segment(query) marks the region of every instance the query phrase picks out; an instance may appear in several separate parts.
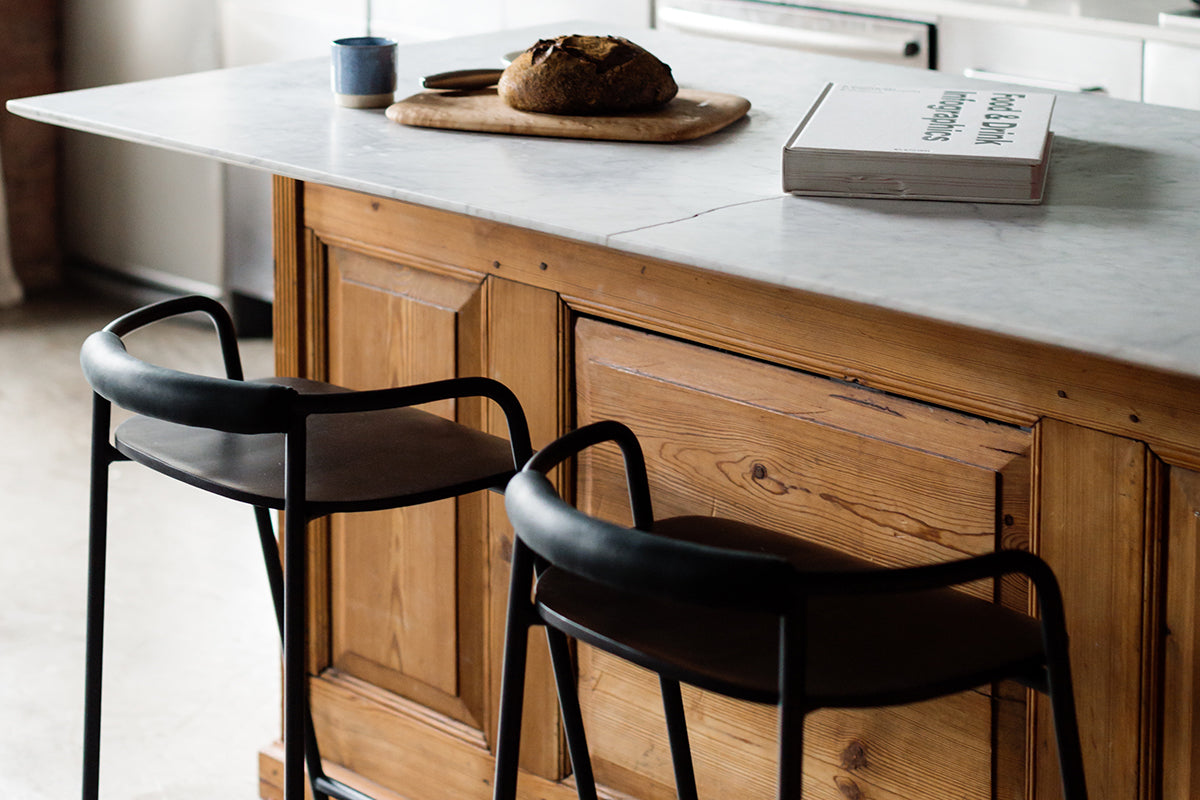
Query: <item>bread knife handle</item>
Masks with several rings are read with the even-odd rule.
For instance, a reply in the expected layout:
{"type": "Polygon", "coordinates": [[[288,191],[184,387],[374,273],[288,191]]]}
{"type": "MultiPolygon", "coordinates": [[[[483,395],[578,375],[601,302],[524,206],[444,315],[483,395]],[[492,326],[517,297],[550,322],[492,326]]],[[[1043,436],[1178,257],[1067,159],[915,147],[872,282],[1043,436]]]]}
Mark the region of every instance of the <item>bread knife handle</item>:
{"type": "Polygon", "coordinates": [[[443,90],[465,90],[486,88],[495,85],[504,71],[500,69],[464,69],[444,72],[426,76],[422,79],[422,87],[426,89],[443,90]]]}

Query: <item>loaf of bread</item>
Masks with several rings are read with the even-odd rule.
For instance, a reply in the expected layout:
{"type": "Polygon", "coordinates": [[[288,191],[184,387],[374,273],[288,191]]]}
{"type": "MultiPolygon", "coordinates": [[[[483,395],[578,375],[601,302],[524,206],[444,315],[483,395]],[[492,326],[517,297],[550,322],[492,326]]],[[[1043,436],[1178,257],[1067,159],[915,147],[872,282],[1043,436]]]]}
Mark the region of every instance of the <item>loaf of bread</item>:
{"type": "Polygon", "coordinates": [[[539,41],[515,59],[504,71],[498,83],[499,96],[510,106],[517,110],[566,115],[597,115],[658,109],[675,97],[678,89],[669,67],[643,48],[621,37],[568,35],[539,41]]]}

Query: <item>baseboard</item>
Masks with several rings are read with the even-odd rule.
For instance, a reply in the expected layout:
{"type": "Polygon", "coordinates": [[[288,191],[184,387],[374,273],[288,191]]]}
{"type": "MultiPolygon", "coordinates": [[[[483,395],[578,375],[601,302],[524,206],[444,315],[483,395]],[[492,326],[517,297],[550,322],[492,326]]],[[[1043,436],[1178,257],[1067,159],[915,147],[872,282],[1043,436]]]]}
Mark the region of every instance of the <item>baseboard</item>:
{"type": "Polygon", "coordinates": [[[272,334],[272,303],[260,298],[236,292],[227,292],[214,285],[151,270],[119,270],[77,258],[65,266],[67,281],[77,288],[135,307],[179,296],[198,294],[221,301],[229,308],[240,338],[269,338],[272,334]]]}
{"type": "Polygon", "coordinates": [[[219,299],[222,293],[218,286],[156,271],[140,269],[116,269],[83,259],[74,259],[66,264],[67,277],[73,284],[119,300],[142,304],[185,295],[197,294],[219,299]]]}

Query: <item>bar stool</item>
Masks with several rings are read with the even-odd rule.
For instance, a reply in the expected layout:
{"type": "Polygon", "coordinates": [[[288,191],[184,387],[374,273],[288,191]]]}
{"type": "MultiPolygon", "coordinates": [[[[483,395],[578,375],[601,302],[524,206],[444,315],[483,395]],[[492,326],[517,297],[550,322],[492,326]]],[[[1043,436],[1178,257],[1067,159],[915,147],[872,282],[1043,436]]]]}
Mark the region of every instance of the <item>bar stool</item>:
{"type": "Polygon", "coordinates": [[[87,338],[80,353],[83,371],[94,392],[92,438],[83,797],[92,800],[98,797],[105,575],[109,465],[129,459],[194,487],[253,506],[283,645],[285,800],[301,800],[305,794],[305,762],[314,799],[364,800],[366,796],[324,774],[309,712],[305,671],[306,623],[307,523],[324,515],[404,507],[488,489],[500,490],[531,451],[527,424],[517,397],[501,383],[485,378],[468,377],[374,391],[353,391],[317,381],[290,378],[244,381],[232,320],[222,305],[209,298],[194,296],[160,302],[122,316],[87,338]],[[198,311],[212,320],[222,353],[226,378],[195,375],[146,363],[127,352],[122,337],[153,322],[198,311]],[[500,406],[508,427],[508,440],[481,432],[411,406],[452,398],[485,397],[500,406]],[[286,565],[281,564],[270,510],[284,511],[282,543],[286,565]],[[133,413],[112,432],[112,406],[133,413]]]}
{"type": "Polygon", "coordinates": [[[1066,800],[1086,800],[1086,790],[1069,663],[1062,598],[1054,574],[1042,560],[1025,551],[1006,550],[948,563],[899,569],[881,568],[847,554],[760,527],[713,517],[654,518],[643,456],[633,432],[611,420],[572,431],[537,453],[508,485],[504,501],[515,532],[498,734],[494,798],[515,798],[527,638],[531,625],[545,626],[578,797],[593,800],[596,794],[569,648],[569,636],[659,674],[678,795],[683,800],[697,797],[679,681],[742,700],[779,706],[779,798],[801,798],[804,716],[825,707],[858,708],[908,703],[963,691],[1001,679],[1014,679],[1050,697],[1066,800]],[[623,454],[634,527],[628,528],[586,515],[560,498],[544,473],[582,450],[603,442],[617,442],[623,454]],[[1037,592],[1040,620],[947,587],[1013,573],[1028,576],[1037,592]]]}

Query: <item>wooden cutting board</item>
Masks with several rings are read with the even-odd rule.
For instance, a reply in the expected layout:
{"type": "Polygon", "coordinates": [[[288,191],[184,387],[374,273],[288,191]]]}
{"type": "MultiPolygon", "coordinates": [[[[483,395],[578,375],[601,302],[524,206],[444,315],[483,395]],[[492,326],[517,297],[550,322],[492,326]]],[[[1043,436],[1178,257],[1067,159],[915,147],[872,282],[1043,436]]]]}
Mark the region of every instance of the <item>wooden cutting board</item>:
{"type": "Polygon", "coordinates": [[[423,127],[525,135],[624,141],[675,142],[695,139],[720,130],[744,116],[750,108],[750,101],[738,96],[683,88],[668,105],[656,111],[605,116],[566,116],[518,111],[504,103],[493,88],[466,92],[425,92],[411,96],[390,106],[386,112],[389,119],[402,124],[423,127]]]}

